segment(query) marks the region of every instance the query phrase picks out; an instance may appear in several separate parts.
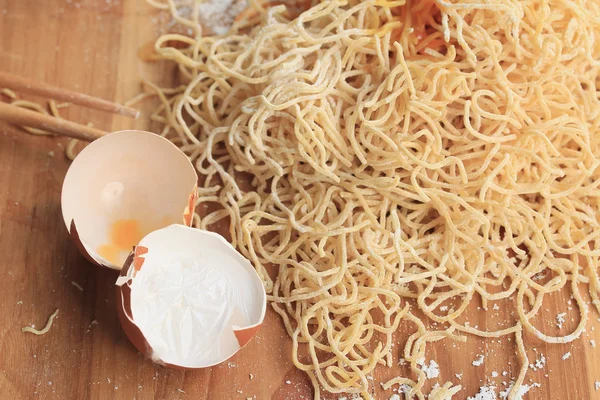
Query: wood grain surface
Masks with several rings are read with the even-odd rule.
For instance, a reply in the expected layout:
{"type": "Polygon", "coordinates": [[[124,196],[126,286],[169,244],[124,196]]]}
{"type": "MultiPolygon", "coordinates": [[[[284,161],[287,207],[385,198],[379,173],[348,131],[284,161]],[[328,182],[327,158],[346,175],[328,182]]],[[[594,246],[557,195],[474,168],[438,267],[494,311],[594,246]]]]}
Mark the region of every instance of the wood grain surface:
{"type": "MultiPolygon", "coordinates": [[[[61,184],[69,164],[63,154],[67,139],[33,136],[0,122],[0,399],[310,399],[314,395],[307,377],[295,369],[291,360],[291,344],[277,315],[270,308],[264,326],[255,339],[227,363],[211,368],[194,371],[173,371],[154,365],[139,354],[128,341],[119,325],[115,308],[115,272],[94,267],[84,260],[68,237],[60,211],[61,184]],[[20,332],[22,326],[42,327],[51,313],[58,308],[60,314],[44,337],[20,332]]],[[[158,13],[141,0],[0,0],[0,69],[122,103],[139,92],[141,76],[167,85],[175,76],[172,66],[158,63],[146,64],[140,61],[138,52],[168,26],[169,18],[158,13]]],[[[600,381],[600,328],[595,311],[591,313],[586,333],[575,343],[549,346],[527,335],[528,357],[532,364],[543,355],[547,361],[545,366],[528,374],[526,384],[540,383],[524,397],[529,399],[576,400],[600,399],[593,382],[600,381]],[[568,351],[571,358],[561,360],[568,351]]],[[[453,399],[465,399],[476,394],[482,385],[495,385],[498,393],[519,371],[514,337],[485,340],[470,337],[466,344],[436,343],[429,347],[426,360],[434,359],[440,366],[440,378],[429,380],[427,387],[448,381],[463,384],[463,389],[453,399]],[[477,367],[471,364],[480,354],[485,356],[483,364],[477,367]]],[[[72,106],[62,110],[66,118],[110,131],[126,128],[154,129],[148,123],[147,115],[134,122],[126,118],[72,106]]],[[[556,333],[556,316],[560,311],[569,313],[562,334],[576,325],[578,316],[566,292],[548,299],[536,324],[548,333],[556,333]]],[[[484,311],[474,304],[469,315],[470,324],[491,328],[512,321],[511,302],[497,310],[484,311]]],[[[379,383],[408,371],[399,366],[391,368],[379,367],[372,378],[374,398],[388,400],[394,392],[382,390],[379,383]]],[[[402,325],[398,332],[394,349],[394,365],[398,361],[405,339],[414,327],[402,325]]],[[[331,395],[326,398],[343,399],[346,395],[331,395]]]]}

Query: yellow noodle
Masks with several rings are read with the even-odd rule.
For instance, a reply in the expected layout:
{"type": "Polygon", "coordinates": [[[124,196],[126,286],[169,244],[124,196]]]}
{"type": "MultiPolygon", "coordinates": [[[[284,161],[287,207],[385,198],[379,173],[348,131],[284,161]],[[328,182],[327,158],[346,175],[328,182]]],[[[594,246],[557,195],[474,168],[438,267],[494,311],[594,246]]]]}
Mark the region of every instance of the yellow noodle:
{"type": "Polygon", "coordinates": [[[54,313],[50,316],[45,326],[42,330],[38,330],[34,328],[30,327],[24,327],[21,329],[23,333],[24,332],[32,333],[36,335],[43,335],[47,333],[51,327],[53,323],[54,318],[58,315],[59,309],[56,309],[54,313]]]}
{"type": "Polygon", "coordinates": [[[72,161],[76,158],[77,154],[75,151],[75,148],[79,142],[79,140],[77,139],[70,139],[65,149],[65,154],[67,158],[71,161],[72,161]]]}
{"type": "MultiPolygon", "coordinates": [[[[310,1],[302,13],[289,12],[284,5],[254,3],[224,36],[203,36],[197,21],[198,4],[184,16],[174,0],[151,1],[155,6],[170,11],[181,24],[192,29],[192,35],[168,34],[156,40],[156,57],[176,63],[183,85],[166,89],[145,83],[161,101],[151,119],[165,125],[160,133],[178,145],[192,160],[203,178],[194,224],[208,230],[218,223],[228,224],[232,244],[253,262],[292,341],[292,362],[309,376],[318,399],[322,390],[334,393],[369,393],[369,376],[378,364],[393,364],[392,335],[401,324],[417,327],[406,340],[403,355],[410,364],[412,377],[396,377],[382,386],[404,384],[410,396],[422,399],[426,376],[419,366],[430,342],[441,340],[466,340],[467,335],[487,337],[515,336],[522,369],[508,398],[514,398],[529,369],[523,336],[524,329],[549,343],[574,341],[583,332],[589,311],[577,284],[587,284],[594,306],[599,309],[600,212],[600,102],[596,93],[600,72],[600,48],[595,41],[600,35],[600,3],[527,0],[310,1]],[[561,291],[571,291],[582,319],[572,332],[558,337],[544,334],[532,323],[548,296],[561,291]],[[519,317],[483,330],[468,326],[465,321],[470,304],[506,300],[519,317]],[[428,327],[431,320],[439,324],[435,331],[428,327]],[[220,207],[207,215],[208,205],[220,207]],[[276,269],[275,280],[266,271],[276,269]]],[[[429,398],[447,399],[461,389],[448,383],[429,393],[429,398]]]]}
{"type": "Polygon", "coordinates": [[[16,93],[12,90],[7,88],[4,88],[0,90],[0,94],[2,94],[8,97],[13,100],[17,98],[17,97],[16,93]]]}
{"type": "Polygon", "coordinates": [[[62,118],[60,115],[59,108],[55,100],[49,100],[48,103],[48,107],[49,105],[50,112],[53,116],[58,118],[62,118]]]}
{"type": "Polygon", "coordinates": [[[130,107],[136,105],[141,102],[148,98],[155,96],[155,94],[151,93],[139,93],[139,94],[128,100],[123,103],[124,106],[130,107]]]}
{"type": "MultiPolygon", "coordinates": [[[[19,107],[35,111],[49,116],[49,113],[44,107],[37,103],[31,101],[25,100],[14,100],[9,104],[19,107]]],[[[40,129],[22,126],[23,129],[32,134],[37,135],[52,135],[52,133],[40,129]]]]}

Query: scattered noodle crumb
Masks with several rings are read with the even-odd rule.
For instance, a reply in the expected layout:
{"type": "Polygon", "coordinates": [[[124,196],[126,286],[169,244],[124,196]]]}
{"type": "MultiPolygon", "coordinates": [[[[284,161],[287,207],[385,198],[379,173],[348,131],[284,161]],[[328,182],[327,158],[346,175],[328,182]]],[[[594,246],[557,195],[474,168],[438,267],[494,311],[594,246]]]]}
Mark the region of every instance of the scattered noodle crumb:
{"type": "Polygon", "coordinates": [[[36,335],[43,335],[47,333],[51,327],[53,322],[54,318],[58,315],[59,309],[55,309],[57,310],[51,315],[50,316],[45,326],[42,330],[38,330],[34,328],[30,327],[25,327],[21,328],[22,332],[27,332],[32,333],[36,335]]]}
{"type": "Polygon", "coordinates": [[[8,97],[13,100],[17,98],[17,97],[16,93],[12,90],[7,88],[4,88],[0,90],[0,94],[2,94],[8,97]]]}
{"type": "Polygon", "coordinates": [[[80,140],[76,139],[70,139],[65,149],[65,154],[67,158],[71,161],[72,161],[76,158],[77,154],[75,153],[75,149],[80,140]]]}

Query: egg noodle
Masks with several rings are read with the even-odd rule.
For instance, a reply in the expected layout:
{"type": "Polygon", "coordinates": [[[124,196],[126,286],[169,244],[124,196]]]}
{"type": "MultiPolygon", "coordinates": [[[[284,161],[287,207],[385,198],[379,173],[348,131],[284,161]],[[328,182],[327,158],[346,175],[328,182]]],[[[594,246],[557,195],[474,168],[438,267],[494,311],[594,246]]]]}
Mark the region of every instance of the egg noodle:
{"type": "Polygon", "coordinates": [[[20,329],[24,334],[25,332],[34,334],[40,336],[38,335],[43,335],[47,333],[51,328],[54,320],[57,316],[60,309],[56,309],[50,316],[48,319],[46,324],[42,330],[39,330],[32,327],[27,326],[20,329]]]}
{"type": "MultiPolygon", "coordinates": [[[[428,343],[444,339],[465,340],[467,334],[483,337],[514,336],[522,365],[508,398],[515,398],[529,367],[522,334],[527,330],[547,343],[565,343],[582,335],[589,312],[578,286],[587,287],[593,303],[598,309],[600,238],[600,104],[597,93],[600,63],[600,1],[533,0],[420,0],[314,1],[298,11],[277,3],[254,4],[241,14],[227,35],[205,35],[197,22],[199,2],[190,1],[185,14],[173,0],[151,1],[155,6],[169,11],[192,35],[165,34],[156,41],[157,57],[177,63],[182,86],[165,89],[146,83],[162,100],[152,119],[165,125],[162,133],[189,155],[204,178],[198,202],[197,227],[211,230],[217,223],[227,224],[233,245],[254,263],[293,342],[292,361],[311,378],[317,399],[323,392],[369,394],[368,376],[378,364],[393,365],[392,338],[400,325],[417,326],[407,339],[402,356],[410,363],[415,379],[397,377],[382,386],[407,385],[409,398],[424,398],[425,373],[419,368],[428,343]],[[571,292],[581,317],[572,333],[556,337],[541,332],[532,321],[550,294],[563,290],[571,292]],[[464,322],[468,305],[510,299],[518,315],[496,329],[478,329],[464,322]]],[[[447,399],[462,388],[449,382],[434,389],[429,398],[447,399]]]]}

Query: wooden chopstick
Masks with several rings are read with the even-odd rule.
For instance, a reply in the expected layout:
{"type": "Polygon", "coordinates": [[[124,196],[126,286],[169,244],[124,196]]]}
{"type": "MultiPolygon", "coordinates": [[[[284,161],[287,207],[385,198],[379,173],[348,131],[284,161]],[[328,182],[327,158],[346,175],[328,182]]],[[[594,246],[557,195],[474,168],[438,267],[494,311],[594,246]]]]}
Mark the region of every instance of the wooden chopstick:
{"type": "Polygon", "coordinates": [[[25,78],[5,72],[0,71],[0,88],[6,88],[29,94],[37,95],[56,100],[64,101],[99,110],[131,117],[138,118],[140,114],[138,110],[105,100],[91,96],[57,87],[25,78]]]}
{"type": "Polygon", "coordinates": [[[18,125],[36,128],[55,133],[60,135],[88,141],[92,141],[101,137],[109,133],[104,131],[69,121],[8,104],[0,101],[0,119],[18,125]]]}

